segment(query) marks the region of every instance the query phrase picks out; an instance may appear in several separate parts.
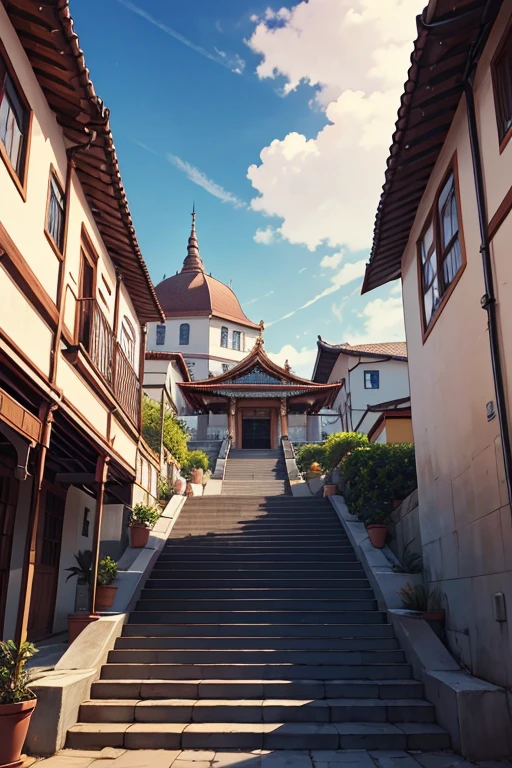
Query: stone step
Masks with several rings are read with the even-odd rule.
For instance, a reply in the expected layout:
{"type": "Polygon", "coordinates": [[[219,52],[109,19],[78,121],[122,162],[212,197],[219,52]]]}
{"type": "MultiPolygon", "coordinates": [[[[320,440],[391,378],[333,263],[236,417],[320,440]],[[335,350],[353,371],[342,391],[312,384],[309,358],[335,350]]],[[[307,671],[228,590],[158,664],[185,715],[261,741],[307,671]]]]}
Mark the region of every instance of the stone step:
{"type": "Polygon", "coordinates": [[[136,611],[156,612],[205,611],[215,612],[236,611],[261,612],[265,610],[277,612],[289,611],[314,612],[366,611],[371,612],[377,608],[377,602],[373,599],[321,600],[308,599],[304,600],[299,597],[292,599],[274,599],[270,597],[248,600],[234,598],[216,599],[151,599],[145,598],[137,602],[136,611]]]}
{"type": "Polygon", "coordinates": [[[210,624],[206,621],[194,624],[178,623],[174,624],[152,623],[139,623],[132,621],[123,627],[123,637],[220,637],[257,638],[358,638],[381,637],[394,638],[393,629],[383,618],[381,622],[358,624],[352,624],[348,622],[340,624],[316,624],[312,623],[306,624],[274,624],[222,623],[210,624]]]}
{"type": "Polygon", "coordinates": [[[191,649],[218,650],[264,650],[270,647],[274,650],[292,651],[297,650],[305,651],[320,650],[324,651],[347,650],[359,651],[378,650],[394,650],[399,647],[396,638],[383,636],[369,637],[340,637],[336,638],[280,637],[265,638],[232,636],[228,637],[205,636],[199,637],[182,635],[178,637],[172,636],[162,636],[158,637],[146,636],[124,636],[117,638],[115,646],[115,650],[172,649],[186,648],[191,649]]]}
{"type": "Polygon", "coordinates": [[[165,588],[153,586],[143,589],[141,593],[141,600],[204,600],[211,601],[236,599],[237,600],[294,600],[315,601],[316,606],[327,601],[354,600],[373,600],[373,590],[368,587],[332,588],[308,586],[309,587],[287,587],[283,588],[267,587],[252,589],[232,582],[232,586],[227,588],[204,587],[200,588],[188,588],[173,586],[165,588]]]}
{"type": "Polygon", "coordinates": [[[137,679],[116,680],[102,679],[92,683],[91,696],[95,699],[126,699],[149,700],[186,698],[211,700],[215,699],[296,699],[321,700],[329,698],[366,700],[370,699],[403,700],[420,699],[423,695],[423,684],[411,679],[362,681],[358,680],[242,680],[181,680],[177,681],[137,679]]]}
{"type": "Polygon", "coordinates": [[[149,679],[186,680],[199,678],[206,679],[242,680],[263,679],[299,679],[324,680],[339,679],[366,680],[411,679],[411,667],[405,663],[357,664],[317,665],[282,663],[207,664],[135,663],[114,663],[110,662],[102,667],[101,679],[149,679]]]}
{"type": "Polygon", "coordinates": [[[363,578],[332,578],[309,576],[305,578],[305,572],[302,573],[302,578],[267,578],[264,572],[260,578],[245,578],[240,574],[236,572],[229,578],[216,578],[215,572],[211,572],[203,578],[182,578],[179,571],[164,578],[149,578],[145,586],[147,590],[166,590],[189,589],[193,591],[197,590],[220,589],[237,589],[246,588],[250,590],[259,589],[271,590],[280,589],[300,589],[315,588],[325,590],[330,589],[338,594],[342,591],[366,589],[370,587],[368,580],[363,578]]]}
{"type": "Polygon", "coordinates": [[[386,622],[386,614],[377,610],[363,611],[337,611],[269,610],[262,610],[256,611],[231,609],[222,611],[189,609],[180,611],[163,611],[135,610],[130,613],[129,623],[144,624],[244,624],[252,625],[257,624],[300,624],[304,625],[313,624],[335,625],[340,624],[381,624],[386,622]]]}
{"type": "Polygon", "coordinates": [[[273,750],[316,749],[321,750],[352,749],[419,750],[434,751],[449,748],[448,734],[437,725],[426,723],[244,723],[108,723],[78,723],[69,730],[66,746],[71,749],[90,750],[99,750],[107,746],[115,748],[185,750],[205,749],[216,750],[242,749],[249,750],[264,749],[273,750]]]}
{"type": "Polygon", "coordinates": [[[159,723],[180,723],[193,722],[206,723],[229,722],[238,723],[279,722],[334,723],[349,722],[432,723],[436,719],[433,705],[421,699],[390,700],[380,699],[244,699],[239,700],[211,699],[179,699],[173,698],[161,700],[115,699],[111,700],[99,699],[84,702],[80,707],[79,718],[81,722],[100,723],[121,723],[136,722],[159,723]]]}
{"type": "Polygon", "coordinates": [[[337,650],[330,651],[322,650],[281,650],[270,648],[261,650],[205,649],[187,649],[182,648],[169,650],[147,649],[111,650],[108,655],[108,664],[210,664],[298,664],[323,666],[342,665],[363,665],[405,663],[405,657],[402,650],[337,650]]]}
{"type": "Polygon", "coordinates": [[[277,552],[278,558],[275,552],[242,550],[241,552],[231,552],[232,556],[228,558],[226,553],[211,551],[190,552],[167,549],[160,557],[155,567],[155,571],[164,565],[175,563],[184,563],[190,565],[194,562],[194,568],[200,568],[206,564],[219,563],[224,566],[228,565],[232,567],[241,564],[257,565],[264,564],[268,567],[269,562],[272,569],[291,567],[286,564],[291,563],[296,567],[316,565],[330,567],[337,564],[350,563],[361,566],[354,553],[349,551],[337,552],[326,552],[319,555],[316,551],[299,553],[295,551],[277,552]]]}
{"type": "Polygon", "coordinates": [[[318,544],[315,543],[314,548],[308,547],[307,543],[294,544],[293,542],[286,543],[282,542],[254,543],[235,542],[230,547],[229,543],[225,545],[215,541],[194,541],[176,540],[166,545],[163,557],[165,562],[165,556],[169,554],[204,554],[227,555],[233,554],[240,555],[272,554],[277,560],[281,554],[305,554],[312,553],[314,557],[320,558],[322,554],[340,555],[347,554],[354,554],[349,544],[335,542],[318,544]]]}

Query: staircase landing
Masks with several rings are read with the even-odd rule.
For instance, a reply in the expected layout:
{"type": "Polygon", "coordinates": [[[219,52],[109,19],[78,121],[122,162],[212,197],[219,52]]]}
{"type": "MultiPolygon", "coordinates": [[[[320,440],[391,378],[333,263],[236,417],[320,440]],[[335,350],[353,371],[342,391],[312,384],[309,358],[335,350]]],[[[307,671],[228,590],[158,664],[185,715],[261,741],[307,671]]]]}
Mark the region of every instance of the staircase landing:
{"type": "Polygon", "coordinates": [[[289,487],[286,468],[282,450],[257,450],[231,449],[227,459],[222,489],[222,496],[255,496],[259,497],[284,495],[289,493],[289,487]]]}

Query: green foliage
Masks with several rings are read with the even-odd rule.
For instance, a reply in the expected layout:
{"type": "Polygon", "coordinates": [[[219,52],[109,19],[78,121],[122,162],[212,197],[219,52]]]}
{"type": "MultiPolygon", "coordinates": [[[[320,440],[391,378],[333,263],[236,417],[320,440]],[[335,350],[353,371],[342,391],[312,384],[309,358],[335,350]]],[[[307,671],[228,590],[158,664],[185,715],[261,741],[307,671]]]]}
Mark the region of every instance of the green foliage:
{"type": "Polygon", "coordinates": [[[402,554],[399,559],[400,561],[400,565],[394,565],[392,569],[396,572],[401,573],[417,574],[423,572],[423,560],[421,555],[415,552],[409,551],[409,547],[413,544],[414,540],[413,538],[404,548],[402,554]]]}
{"type": "MultiPolygon", "coordinates": [[[[187,451],[188,430],[184,421],[179,419],[170,412],[166,412],[164,418],[163,441],[165,447],[181,465],[186,459],[187,451]]],[[[161,404],[144,395],[142,409],[142,430],[143,436],[154,451],[160,453],[161,404]]]]}
{"type": "Polygon", "coordinates": [[[205,472],[209,467],[209,459],[207,454],[200,450],[195,450],[191,451],[188,451],[187,455],[182,465],[182,470],[186,476],[192,471],[190,470],[202,468],[205,472]]]}
{"type": "Polygon", "coordinates": [[[32,643],[24,642],[19,647],[11,640],[0,642],[0,704],[13,704],[31,700],[36,698],[35,694],[28,688],[29,676],[25,668],[26,664],[38,651],[32,643]]]}
{"type": "Polygon", "coordinates": [[[325,453],[325,446],[321,443],[317,443],[315,444],[306,444],[299,447],[296,452],[296,460],[299,471],[304,472],[308,470],[313,462],[318,462],[323,470],[325,467],[325,462],[326,458],[325,453]]]}
{"type": "Polygon", "coordinates": [[[139,524],[151,529],[154,527],[160,516],[160,512],[157,507],[145,505],[141,503],[137,503],[134,507],[131,513],[129,523],[131,525],[139,524]]]}
{"type": "Polygon", "coordinates": [[[358,448],[369,446],[367,435],[355,432],[341,432],[329,435],[324,445],[325,453],[325,470],[334,470],[347,455],[358,448]]]}
{"type": "Polygon", "coordinates": [[[414,446],[409,444],[372,444],[364,448],[352,451],[344,460],[340,467],[345,496],[350,512],[367,524],[381,522],[389,516],[394,500],[406,498],[417,486],[414,446]]]}
{"type": "Polygon", "coordinates": [[[89,549],[84,551],[79,551],[77,555],[74,555],[77,565],[69,568],[65,569],[69,574],[66,581],[73,577],[77,577],[79,585],[89,585],[91,580],[92,553],[89,549]]]}
{"type": "Polygon", "coordinates": [[[174,490],[170,484],[168,480],[160,479],[158,486],[158,497],[160,501],[169,501],[174,494],[174,490]]]}
{"type": "Polygon", "coordinates": [[[406,586],[397,592],[408,609],[418,611],[436,611],[440,610],[442,605],[441,600],[441,594],[439,588],[430,589],[430,587],[423,584],[418,584],[413,587],[409,582],[406,586]]]}
{"type": "Polygon", "coordinates": [[[109,556],[107,556],[99,562],[97,582],[98,586],[109,586],[115,580],[118,569],[118,564],[109,556]]]}

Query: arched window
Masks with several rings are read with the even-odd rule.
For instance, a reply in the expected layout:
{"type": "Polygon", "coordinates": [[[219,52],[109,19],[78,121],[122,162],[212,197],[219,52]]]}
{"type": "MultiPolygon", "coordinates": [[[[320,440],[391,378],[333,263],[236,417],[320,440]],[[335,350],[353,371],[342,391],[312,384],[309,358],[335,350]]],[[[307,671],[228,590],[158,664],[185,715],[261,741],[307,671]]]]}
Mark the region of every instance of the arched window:
{"type": "Polygon", "coordinates": [[[187,322],[180,325],[179,340],[179,345],[189,345],[190,331],[190,326],[187,322]]]}
{"type": "Polygon", "coordinates": [[[221,328],[221,347],[223,347],[227,348],[228,346],[228,328],[224,326],[222,327],[221,328]]]}
{"type": "Polygon", "coordinates": [[[125,316],[122,321],[121,329],[120,342],[121,348],[132,366],[135,364],[135,332],[132,324],[129,319],[125,316]]]}
{"type": "Polygon", "coordinates": [[[166,325],[164,324],[158,324],[156,327],[156,344],[159,345],[164,345],[165,343],[166,329],[166,325]]]}

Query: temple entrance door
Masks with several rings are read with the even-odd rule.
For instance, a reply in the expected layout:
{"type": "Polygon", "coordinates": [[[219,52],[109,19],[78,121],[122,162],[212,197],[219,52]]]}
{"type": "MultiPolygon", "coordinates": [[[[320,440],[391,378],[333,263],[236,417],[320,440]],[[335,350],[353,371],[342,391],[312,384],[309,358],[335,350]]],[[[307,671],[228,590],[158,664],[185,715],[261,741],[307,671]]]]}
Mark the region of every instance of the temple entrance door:
{"type": "Polygon", "coordinates": [[[271,449],[271,422],[270,418],[243,418],[242,423],[242,449],[271,449]]]}

